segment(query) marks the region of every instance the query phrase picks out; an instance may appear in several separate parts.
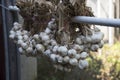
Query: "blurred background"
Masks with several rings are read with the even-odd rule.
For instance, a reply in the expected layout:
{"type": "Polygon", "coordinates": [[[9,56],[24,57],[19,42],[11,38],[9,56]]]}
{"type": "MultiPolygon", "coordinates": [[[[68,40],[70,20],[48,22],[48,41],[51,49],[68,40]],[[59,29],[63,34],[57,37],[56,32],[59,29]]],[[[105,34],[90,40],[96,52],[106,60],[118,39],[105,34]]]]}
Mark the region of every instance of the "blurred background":
{"type": "MultiPolygon", "coordinates": [[[[18,53],[16,45],[11,41],[8,39],[9,31],[11,28],[14,21],[18,20],[12,12],[12,14],[5,10],[4,10],[0,7],[0,51],[0,80],[120,80],[120,28],[109,27],[103,26],[98,26],[104,34],[105,35],[104,39],[105,43],[104,47],[100,50],[98,52],[94,53],[91,52],[90,56],[87,60],[89,61],[89,67],[84,70],[79,70],[81,69],[76,68],[71,72],[63,72],[58,70],[58,71],[53,68],[52,63],[48,62],[46,59],[38,57],[39,58],[27,57],[26,56],[17,54],[18,53]]],[[[91,7],[91,8],[93,12],[96,17],[105,18],[120,18],[120,0],[87,0],[87,6],[91,7]]],[[[10,4],[14,4],[15,0],[1,0],[0,3],[0,4],[4,3],[6,6],[10,4]]]]}

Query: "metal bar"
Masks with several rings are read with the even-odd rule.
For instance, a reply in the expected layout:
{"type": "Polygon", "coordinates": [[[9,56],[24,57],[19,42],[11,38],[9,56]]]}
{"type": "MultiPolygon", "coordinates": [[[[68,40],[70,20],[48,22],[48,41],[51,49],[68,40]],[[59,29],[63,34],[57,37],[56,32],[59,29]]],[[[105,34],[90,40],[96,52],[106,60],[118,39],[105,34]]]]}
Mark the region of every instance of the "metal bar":
{"type": "Polygon", "coordinates": [[[77,16],[73,18],[72,17],[72,22],[79,23],[84,23],[97,25],[101,25],[111,27],[109,26],[114,27],[120,27],[120,19],[113,19],[99,18],[93,17],[81,16],[77,16]]]}
{"type": "MultiPolygon", "coordinates": [[[[5,52],[4,50],[5,54],[5,68],[6,70],[5,69],[6,76],[6,80],[9,80],[9,58],[8,54],[9,56],[8,51],[8,42],[7,31],[6,18],[6,13],[5,9],[2,8],[2,14],[3,18],[2,16],[3,23],[3,27],[4,37],[4,48],[5,52]]],[[[2,0],[2,5],[5,5],[5,0],[2,0]]]]}

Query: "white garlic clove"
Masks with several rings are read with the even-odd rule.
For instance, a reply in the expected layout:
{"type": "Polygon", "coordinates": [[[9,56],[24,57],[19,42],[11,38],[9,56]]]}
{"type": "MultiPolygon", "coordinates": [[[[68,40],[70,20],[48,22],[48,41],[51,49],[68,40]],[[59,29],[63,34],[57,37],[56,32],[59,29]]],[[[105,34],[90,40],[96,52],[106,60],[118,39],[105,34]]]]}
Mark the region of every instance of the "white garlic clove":
{"type": "Polygon", "coordinates": [[[80,59],[81,57],[81,55],[80,54],[76,54],[75,57],[76,59],[80,59]]]}
{"type": "Polygon", "coordinates": [[[22,43],[21,46],[23,49],[27,49],[28,47],[27,43],[22,43]]]}
{"type": "Polygon", "coordinates": [[[75,58],[72,59],[71,60],[70,58],[69,63],[74,66],[77,65],[78,65],[78,60],[75,58]]]}
{"type": "Polygon", "coordinates": [[[63,59],[64,62],[68,63],[70,59],[69,56],[65,56],[63,59]]]}
{"type": "Polygon", "coordinates": [[[32,47],[28,47],[26,50],[27,53],[32,53],[33,52],[33,48],[32,47]]]}
{"type": "Polygon", "coordinates": [[[59,51],[62,55],[63,56],[67,55],[68,50],[66,46],[60,46],[58,49],[58,53],[59,51]]]}
{"type": "Polygon", "coordinates": [[[74,49],[70,49],[69,51],[68,49],[68,55],[71,56],[75,56],[77,53],[78,52],[74,49]]]}
{"type": "Polygon", "coordinates": [[[45,31],[45,33],[50,34],[51,32],[52,31],[48,28],[46,28],[45,31]]]}
{"type": "Polygon", "coordinates": [[[34,47],[36,47],[37,51],[42,52],[46,51],[45,50],[44,46],[42,44],[38,44],[34,47]]]}
{"type": "Polygon", "coordinates": [[[81,58],[85,58],[88,57],[88,53],[86,52],[82,52],[80,55],[81,58]]]}
{"type": "Polygon", "coordinates": [[[83,69],[88,66],[88,61],[86,60],[80,60],[78,65],[80,69],[83,69]]]}

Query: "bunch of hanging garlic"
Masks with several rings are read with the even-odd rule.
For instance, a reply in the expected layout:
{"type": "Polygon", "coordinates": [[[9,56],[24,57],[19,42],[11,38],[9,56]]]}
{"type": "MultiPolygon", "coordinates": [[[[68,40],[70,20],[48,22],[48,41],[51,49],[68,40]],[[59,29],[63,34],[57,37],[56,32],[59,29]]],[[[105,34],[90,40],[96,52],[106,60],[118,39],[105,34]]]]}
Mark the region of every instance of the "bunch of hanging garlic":
{"type": "Polygon", "coordinates": [[[84,36],[79,34],[77,36],[72,44],[64,44],[64,45],[57,42],[58,41],[54,38],[56,37],[55,33],[57,30],[57,26],[55,22],[55,19],[52,19],[48,24],[48,25],[44,31],[37,34],[31,35],[31,33],[26,30],[23,29],[21,24],[15,22],[13,27],[10,33],[9,37],[14,40],[15,43],[18,44],[19,48],[19,52],[22,54],[29,56],[38,56],[43,55],[48,57],[53,61],[54,65],[54,67],[60,70],[69,71],[75,66],[77,66],[81,69],[83,69],[88,66],[88,64],[87,60],[84,60],[89,56],[89,52],[92,51],[96,51],[104,45],[102,44],[104,44],[102,40],[104,35],[103,34],[98,28],[91,29],[92,33],[92,34],[84,36]]]}

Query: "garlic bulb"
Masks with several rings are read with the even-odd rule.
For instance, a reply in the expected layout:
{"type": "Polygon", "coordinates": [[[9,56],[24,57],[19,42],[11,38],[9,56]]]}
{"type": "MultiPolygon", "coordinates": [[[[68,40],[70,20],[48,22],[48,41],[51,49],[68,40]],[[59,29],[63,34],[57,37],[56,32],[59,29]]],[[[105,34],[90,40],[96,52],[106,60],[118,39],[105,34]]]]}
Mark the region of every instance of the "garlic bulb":
{"type": "Polygon", "coordinates": [[[56,53],[59,47],[60,46],[54,46],[52,50],[55,54],[56,53]]]}
{"type": "Polygon", "coordinates": [[[28,47],[26,50],[27,53],[32,53],[33,52],[33,48],[32,47],[28,47]]]}
{"type": "Polygon", "coordinates": [[[88,61],[84,60],[80,60],[79,63],[79,65],[78,65],[80,69],[83,69],[88,66],[88,61]]]}
{"type": "Polygon", "coordinates": [[[45,50],[44,46],[42,44],[38,44],[34,47],[36,47],[37,51],[42,52],[46,51],[45,50]]]}
{"type": "Polygon", "coordinates": [[[82,52],[80,55],[81,58],[85,58],[88,57],[88,53],[86,52],[82,52]]]}
{"type": "Polygon", "coordinates": [[[18,40],[17,43],[18,45],[22,45],[23,42],[24,44],[23,40],[18,40]]]}
{"type": "Polygon", "coordinates": [[[23,37],[24,41],[27,41],[29,39],[28,35],[24,35],[23,37]]]}
{"type": "Polygon", "coordinates": [[[59,51],[62,55],[63,56],[67,55],[68,48],[67,50],[66,46],[60,46],[58,49],[58,53],[59,51]]]}
{"type": "Polygon", "coordinates": [[[71,56],[75,56],[77,53],[75,49],[71,49],[69,50],[68,51],[68,55],[71,56]]]}
{"type": "Polygon", "coordinates": [[[52,52],[51,51],[50,49],[47,50],[43,53],[48,56],[50,56],[52,52]]]}
{"type": "Polygon", "coordinates": [[[40,39],[39,38],[39,35],[37,34],[36,34],[32,37],[36,40],[40,39]]]}
{"type": "Polygon", "coordinates": [[[21,46],[23,49],[27,49],[28,47],[27,43],[22,43],[21,46]]]}
{"type": "Polygon", "coordinates": [[[99,45],[95,44],[91,46],[91,50],[93,51],[97,51],[99,47],[99,45]]]}
{"type": "Polygon", "coordinates": [[[24,37],[20,35],[16,37],[19,39],[17,40],[22,40],[23,38],[24,37]]]}
{"type": "Polygon", "coordinates": [[[78,60],[75,58],[71,59],[69,61],[70,64],[74,66],[74,65],[78,65],[78,60]]]}
{"type": "Polygon", "coordinates": [[[10,36],[9,34],[9,38],[14,39],[15,38],[15,34],[11,34],[10,36]]]}
{"type": "Polygon", "coordinates": [[[68,63],[70,59],[69,56],[65,56],[63,59],[64,62],[68,63]]]}
{"type": "Polygon", "coordinates": [[[76,54],[75,57],[76,59],[80,59],[81,58],[81,54],[76,54]]]}
{"type": "Polygon", "coordinates": [[[76,43],[78,44],[82,44],[83,43],[81,39],[82,38],[77,37],[79,38],[76,38],[76,43]]]}
{"type": "Polygon", "coordinates": [[[48,28],[46,28],[45,31],[45,33],[50,34],[51,32],[52,31],[48,28]]]}
{"type": "Polygon", "coordinates": [[[19,47],[18,50],[20,53],[25,54],[25,52],[22,47],[19,47]]]}
{"type": "Polygon", "coordinates": [[[57,59],[57,55],[55,54],[51,54],[50,57],[53,62],[56,62],[57,59]]]}

